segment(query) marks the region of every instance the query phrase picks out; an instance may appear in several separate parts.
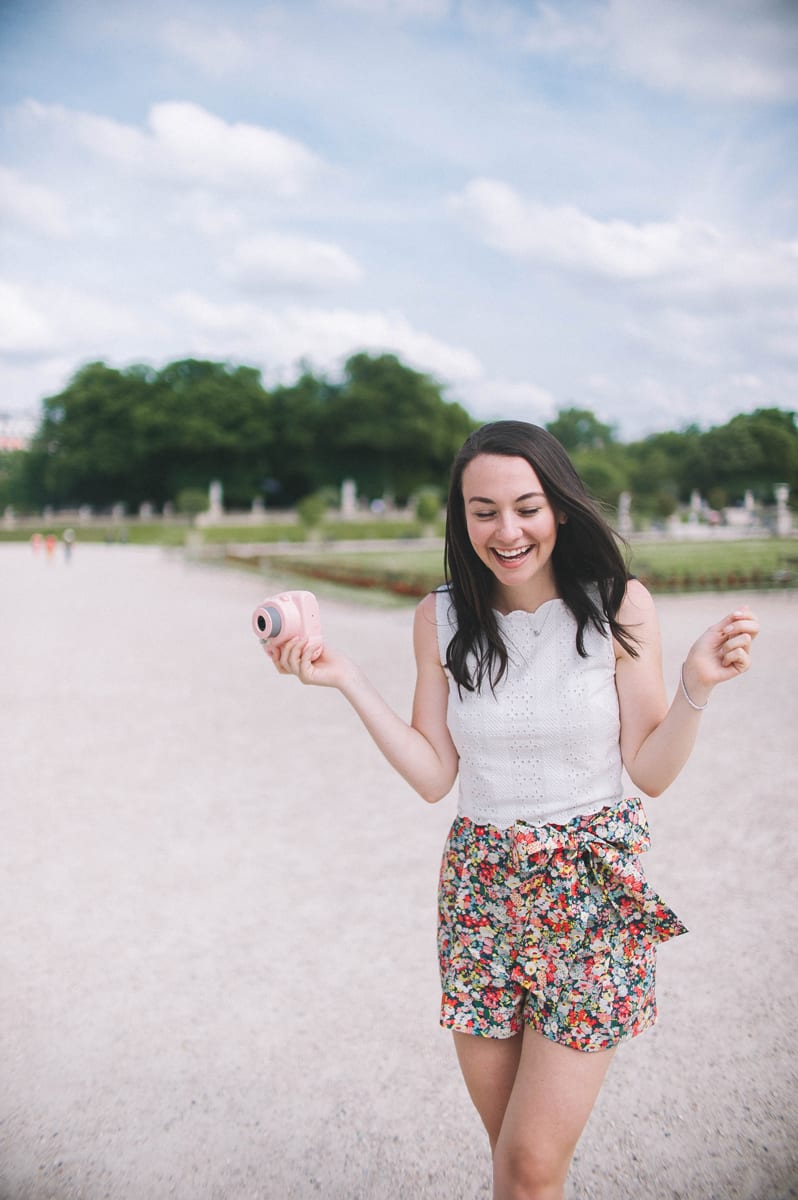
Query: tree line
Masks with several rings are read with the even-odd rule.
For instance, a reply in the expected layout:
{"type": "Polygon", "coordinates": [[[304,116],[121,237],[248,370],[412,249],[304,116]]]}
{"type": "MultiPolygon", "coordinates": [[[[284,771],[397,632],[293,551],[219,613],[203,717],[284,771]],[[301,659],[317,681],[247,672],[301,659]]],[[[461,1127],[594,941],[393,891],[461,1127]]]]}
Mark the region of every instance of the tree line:
{"type": "MultiPolygon", "coordinates": [[[[145,501],[158,508],[219,479],[227,507],[248,508],[256,498],[267,507],[290,507],[306,496],[339,489],[343,479],[354,479],[359,496],[369,499],[389,495],[401,503],[430,488],[444,495],[452,457],[477,422],[431,377],[408,367],[395,356],[359,353],[348,359],[337,381],[305,369],[294,383],[266,388],[256,368],[191,359],[178,361],[157,370],[142,364],[119,370],[98,361],[79,368],[63,391],[44,400],[40,424],[28,450],[0,455],[0,506],[13,505],[21,511],[87,505],[102,509],[121,502],[133,510],[145,501]]],[[[703,432],[695,426],[626,443],[588,410],[571,407],[560,411],[546,427],[562,441],[594,496],[614,507],[622,490],[631,492],[636,511],[665,517],[696,488],[717,507],[740,500],[746,490],[768,503],[775,484],[785,483],[798,492],[798,430],[794,412],[771,407],[736,416],[724,425],[703,432]]]]}

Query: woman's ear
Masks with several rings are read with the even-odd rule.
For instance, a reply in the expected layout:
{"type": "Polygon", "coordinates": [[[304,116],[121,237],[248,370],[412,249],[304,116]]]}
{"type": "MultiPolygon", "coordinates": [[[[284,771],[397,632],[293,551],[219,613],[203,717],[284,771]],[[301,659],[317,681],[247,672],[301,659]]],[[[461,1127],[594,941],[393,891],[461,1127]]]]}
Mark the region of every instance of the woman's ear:
{"type": "Polygon", "coordinates": [[[567,523],[568,517],[566,513],[559,513],[557,517],[557,523],[560,525],[567,523]]]}

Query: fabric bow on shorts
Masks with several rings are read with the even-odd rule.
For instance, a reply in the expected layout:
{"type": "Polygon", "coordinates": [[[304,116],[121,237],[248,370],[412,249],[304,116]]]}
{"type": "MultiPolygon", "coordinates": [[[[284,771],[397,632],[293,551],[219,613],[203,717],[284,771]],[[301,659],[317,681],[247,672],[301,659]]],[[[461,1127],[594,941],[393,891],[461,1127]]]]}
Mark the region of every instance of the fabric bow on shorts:
{"type": "Polygon", "coordinates": [[[585,1049],[598,1049],[639,1032],[655,1020],[654,975],[656,944],[686,931],[681,921],[648,884],[638,858],[651,845],[646,817],[639,799],[633,798],[562,825],[515,824],[505,831],[457,817],[452,828],[441,871],[439,946],[444,999],[442,1021],[448,1027],[503,1037],[529,1023],[556,1040],[585,1049]]]}

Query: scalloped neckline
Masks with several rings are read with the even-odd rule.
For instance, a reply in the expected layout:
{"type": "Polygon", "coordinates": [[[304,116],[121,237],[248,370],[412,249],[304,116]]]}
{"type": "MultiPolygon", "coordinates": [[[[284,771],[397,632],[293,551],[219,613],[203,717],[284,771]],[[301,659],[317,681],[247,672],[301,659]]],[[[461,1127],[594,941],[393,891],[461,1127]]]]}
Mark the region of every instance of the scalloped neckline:
{"type": "Polygon", "coordinates": [[[521,616],[534,618],[550,605],[560,603],[564,603],[562,597],[554,597],[543,602],[533,611],[520,608],[514,609],[507,613],[503,613],[498,609],[494,607],[492,610],[498,617],[505,620],[511,618],[521,616]]]}

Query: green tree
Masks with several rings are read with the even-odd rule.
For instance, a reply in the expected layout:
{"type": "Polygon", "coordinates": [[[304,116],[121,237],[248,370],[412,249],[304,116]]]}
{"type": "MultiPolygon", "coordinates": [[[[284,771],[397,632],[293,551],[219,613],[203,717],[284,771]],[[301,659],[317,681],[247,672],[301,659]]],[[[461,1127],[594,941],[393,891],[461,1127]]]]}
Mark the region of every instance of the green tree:
{"type": "Polygon", "coordinates": [[[85,503],[103,506],[135,496],[141,461],[141,448],[137,435],[135,416],[137,409],[145,402],[149,382],[142,371],[121,372],[98,362],[81,367],[63,392],[44,401],[42,421],[32,444],[28,469],[29,479],[43,501],[62,506],[85,503]]]}
{"type": "Polygon", "coordinates": [[[228,503],[246,505],[257,495],[276,455],[269,424],[269,399],[254,368],[185,359],[158,372],[141,365],[120,371],[96,362],[79,369],[64,391],[45,400],[43,418],[32,447],[28,467],[29,488],[44,502],[62,506],[83,503],[105,506],[121,500],[133,507],[146,500],[160,505],[188,487],[206,490],[211,479],[221,479],[228,503]]]}
{"type": "Polygon", "coordinates": [[[342,477],[330,470],[330,447],[325,434],[326,416],[340,388],[306,369],[292,386],[279,386],[272,390],[269,399],[269,418],[272,440],[267,474],[261,482],[266,502],[281,505],[288,505],[328,484],[339,487],[342,477]]]}
{"type": "Polygon", "coordinates": [[[602,423],[590,410],[572,407],[559,411],[555,419],[544,426],[559,441],[570,455],[581,450],[599,450],[612,444],[615,440],[613,427],[602,423]]]}
{"type": "Polygon", "coordinates": [[[373,357],[361,352],[346,362],[343,382],[326,407],[322,427],[324,443],[329,449],[327,482],[336,483],[347,476],[356,480],[359,492],[371,498],[389,494],[402,501],[425,485],[441,486],[445,482],[453,455],[475,425],[461,405],[444,400],[439,384],[429,376],[413,370],[389,354],[373,357]]]}
{"type": "Polygon", "coordinates": [[[253,368],[189,359],[170,364],[156,375],[147,402],[137,413],[137,433],[147,448],[146,469],[139,481],[142,497],[161,503],[186,488],[207,488],[212,478],[222,481],[226,503],[246,507],[260,491],[274,456],[268,395],[262,387],[259,372],[253,368]]]}
{"type": "Polygon", "coordinates": [[[614,509],[617,505],[620,494],[627,488],[627,476],[624,464],[620,456],[598,450],[580,450],[571,455],[574,465],[589,492],[602,503],[614,509]]]}
{"type": "Polygon", "coordinates": [[[301,497],[296,506],[298,515],[301,523],[307,530],[314,530],[322,524],[326,511],[326,500],[323,493],[318,492],[301,497]]]}
{"type": "Polygon", "coordinates": [[[669,432],[654,434],[640,441],[628,444],[624,449],[630,490],[633,497],[634,511],[651,516],[667,516],[676,509],[680,498],[686,499],[690,494],[695,467],[697,442],[700,436],[696,429],[680,432],[669,432]]]}
{"type": "Polygon", "coordinates": [[[724,489],[732,500],[741,500],[746,490],[750,489],[764,499],[771,499],[774,484],[785,482],[794,490],[798,485],[798,430],[794,412],[770,408],[736,416],[724,425],[710,429],[700,440],[700,450],[693,485],[707,495],[713,488],[724,489]]]}
{"type": "Polygon", "coordinates": [[[28,469],[30,455],[21,449],[12,451],[0,451],[0,511],[10,506],[21,511],[36,506],[36,494],[31,488],[28,469]]]}
{"type": "Polygon", "coordinates": [[[178,513],[193,517],[207,511],[209,502],[209,496],[207,492],[199,488],[189,488],[180,489],[176,496],[175,503],[178,513]]]}

